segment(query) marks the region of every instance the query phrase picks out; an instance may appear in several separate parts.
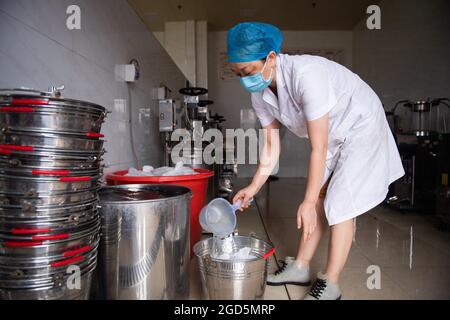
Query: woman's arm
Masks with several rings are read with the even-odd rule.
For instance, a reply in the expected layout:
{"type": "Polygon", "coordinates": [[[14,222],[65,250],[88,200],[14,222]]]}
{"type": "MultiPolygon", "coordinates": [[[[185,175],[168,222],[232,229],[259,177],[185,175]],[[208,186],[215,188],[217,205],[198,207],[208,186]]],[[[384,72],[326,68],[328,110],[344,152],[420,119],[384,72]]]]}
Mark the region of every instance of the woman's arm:
{"type": "Polygon", "coordinates": [[[328,114],[319,119],[307,122],[309,139],[310,137],[311,151],[310,162],[308,172],[308,180],[304,200],[299,207],[297,214],[297,223],[298,229],[303,228],[303,241],[307,241],[316,228],[317,216],[315,207],[318,200],[319,195],[325,170],[325,166],[328,142],[328,114]]]}
{"type": "Polygon", "coordinates": [[[263,128],[264,144],[260,155],[260,159],[256,173],[253,179],[252,183],[257,189],[259,191],[272,173],[278,162],[280,154],[280,143],[279,130],[280,126],[278,121],[274,120],[271,124],[263,128]]]}
{"type": "Polygon", "coordinates": [[[310,162],[309,165],[307,186],[304,201],[316,203],[318,199],[325,170],[325,165],[327,153],[328,141],[328,114],[323,117],[315,121],[307,122],[308,132],[311,148],[310,162]]]}
{"type": "Polygon", "coordinates": [[[270,125],[263,127],[264,141],[262,151],[260,155],[260,159],[256,173],[250,185],[237,193],[233,199],[233,202],[242,201],[244,209],[248,207],[248,201],[253,198],[254,195],[257,194],[272,173],[278,162],[280,153],[280,145],[279,128],[280,126],[278,121],[274,120],[270,125]]]}

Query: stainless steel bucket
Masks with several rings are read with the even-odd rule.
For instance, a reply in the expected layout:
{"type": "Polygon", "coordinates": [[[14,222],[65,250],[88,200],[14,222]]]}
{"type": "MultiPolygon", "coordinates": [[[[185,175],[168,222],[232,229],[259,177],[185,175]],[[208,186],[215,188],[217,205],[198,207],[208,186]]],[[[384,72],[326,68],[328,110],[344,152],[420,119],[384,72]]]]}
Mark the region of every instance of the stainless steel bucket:
{"type": "Polygon", "coordinates": [[[199,242],[194,246],[193,250],[198,259],[204,298],[214,300],[252,300],[261,298],[264,293],[267,275],[268,258],[274,251],[274,247],[264,240],[254,237],[234,236],[233,251],[237,251],[242,248],[251,247],[251,254],[256,258],[241,260],[222,260],[211,258],[214,238],[210,238],[199,242]]]}
{"type": "Polygon", "coordinates": [[[144,300],[181,299],[187,299],[189,295],[189,261],[190,257],[189,244],[189,222],[190,192],[189,188],[167,185],[125,185],[103,188],[100,192],[100,211],[103,223],[102,228],[101,242],[99,250],[99,299],[144,300]]]}

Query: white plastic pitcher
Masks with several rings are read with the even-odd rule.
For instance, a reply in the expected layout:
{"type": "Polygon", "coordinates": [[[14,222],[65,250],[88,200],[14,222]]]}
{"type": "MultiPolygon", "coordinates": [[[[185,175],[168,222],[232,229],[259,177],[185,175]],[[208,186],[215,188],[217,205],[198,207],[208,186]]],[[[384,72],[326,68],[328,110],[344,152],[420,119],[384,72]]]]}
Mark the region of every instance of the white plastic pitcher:
{"type": "MultiPolygon", "coordinates": [[[[242,202],[240,201],[233,205],[226,200],[222,198],[217,198],[212,200],[209,204],[202,209],[199,220],[202,227],[205,231],[213,233],[214,236],[224,238],[232,234],[235,229],[236,225],[236,216],[235,212],[242,207],[242,202]]],[[[249,204],[254,200],[252,199],[249,204]]]]}

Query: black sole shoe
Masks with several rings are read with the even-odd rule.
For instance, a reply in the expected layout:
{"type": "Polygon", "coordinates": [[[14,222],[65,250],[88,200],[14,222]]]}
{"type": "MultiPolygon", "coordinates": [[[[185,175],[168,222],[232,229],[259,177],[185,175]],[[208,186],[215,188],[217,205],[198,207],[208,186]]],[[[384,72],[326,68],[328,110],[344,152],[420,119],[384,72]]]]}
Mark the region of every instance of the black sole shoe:
{"type": "Polygon", "coordinates": [[[303,282],[305,283],[299,282],[283,282],[275,283],[271,282],[267,282],[265,283],[270,286],[274,286],[291,285],[302,286],[306,287],[311,285],[311,284],[310,280],[309,282],[303,282]]]}

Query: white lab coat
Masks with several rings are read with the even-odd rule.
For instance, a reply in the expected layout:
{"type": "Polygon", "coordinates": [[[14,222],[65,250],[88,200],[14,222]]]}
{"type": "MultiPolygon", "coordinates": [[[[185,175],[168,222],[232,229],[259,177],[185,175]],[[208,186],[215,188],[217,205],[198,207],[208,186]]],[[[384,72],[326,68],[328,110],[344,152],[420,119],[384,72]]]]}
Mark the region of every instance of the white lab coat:
{"type": "Polygon", "coordinates": [[[262,92],[252,93],[252,104],[263,127],[271,123],[276,119],[299,137],[308,137],[306,122],[318,119],[329,113],[329,138],[325,172],[322,184],[326,182],[333,172],[324,205],[327,218],[330,226],[349,220],[370,210],[382,202],[385,198],[390,184],[405,174],[396,144],[387,122],[382,104],[373,90],[355,74],[343,66],[321,57],[307,55],[293,56],[281,54],[277,58],[276,78],[278,99],[269,88],[262,92]]]}

